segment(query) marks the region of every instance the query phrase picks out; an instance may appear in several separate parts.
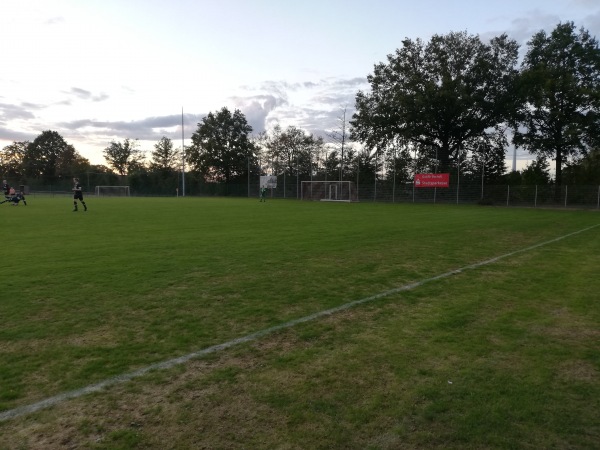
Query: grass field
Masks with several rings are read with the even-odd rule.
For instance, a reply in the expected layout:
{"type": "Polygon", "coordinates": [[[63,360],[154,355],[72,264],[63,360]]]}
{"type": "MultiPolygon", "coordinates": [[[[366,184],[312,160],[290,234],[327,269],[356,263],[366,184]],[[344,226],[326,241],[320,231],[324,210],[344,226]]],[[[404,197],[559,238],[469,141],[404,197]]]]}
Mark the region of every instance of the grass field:
{"type": "Polygon", "coordinates": [[[29,413],[0,420],[0,449],[386,449],[441,448],[470,449],[561,448],[581,449],[598,448],[600,433],[600,214],[596,211],[517,209],[465,206],[325,203],[278,200],[191,198],[88,198],[89,211],[72,213],[70,198],[28,197],[28,207],[1,205],[4,275],[0,292],[0,414],[7,412],[268,329],[284,324],[280,329],[161,370],[29,413]],[[297,324],[292,321],[363,299],[369,301],[297,324]],[[413,289],[398,289],[417,282],[413,289]]]}

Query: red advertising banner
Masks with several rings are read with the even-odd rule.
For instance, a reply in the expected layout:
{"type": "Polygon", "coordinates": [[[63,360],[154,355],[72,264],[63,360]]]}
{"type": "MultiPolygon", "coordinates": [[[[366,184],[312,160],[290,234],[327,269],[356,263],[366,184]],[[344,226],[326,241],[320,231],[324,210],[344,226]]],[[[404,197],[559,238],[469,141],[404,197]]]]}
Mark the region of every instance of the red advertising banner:
{"type": "Polygon", "coordinates": [[[417,188],[449,188],[449,173],[440,173],[438,174],[415,174],[414,185],[417,188]]]}

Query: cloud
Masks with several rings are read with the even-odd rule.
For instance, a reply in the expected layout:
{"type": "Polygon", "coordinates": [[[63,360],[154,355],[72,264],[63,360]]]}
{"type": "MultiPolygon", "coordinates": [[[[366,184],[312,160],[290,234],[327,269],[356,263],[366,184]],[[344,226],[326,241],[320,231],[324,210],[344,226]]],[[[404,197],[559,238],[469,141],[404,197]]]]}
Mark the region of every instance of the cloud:
{"type": "MultiPolygon", "coordinates": [[[[507,32],[508,36],[516,41],[520,46],[520,56],[523,58],[528,49],[528,43],[535,34],[543,30],[549,35],[555,29],[559,23],[565,23],[571,20],[554,14],[546,14],[536,10],[524,18],[516,19],[511,22],[511,28],[507,32]]],[[[597,13],[586,16],[583,20],[573,20],[577,32],[581,28],[585,29],[593,36],[597,36],[600,31],[600,9],[597,13]]]]}
{"type": "MultiPolygon", "coordinates": [[[[366,78],[362,77],[346,78],[333,78],[295,83],[266,81],[255,87],[244,87],[248,94],[229,97],[232,106],[242,111],[255,134],[265,131],[278,122],[285,127],[293,125],[317,136],[328,137],[330,130],[338,129],[343,112],[346,108],[346,121],[350,119],[354,109],[355,96],[358,89],[368,87],[366,78]]],[[[72,139],[83,140],[103,140],[107,142],[112,140],[135,139],[149,143],[156,142],[163,136],[176,140],[180,138],[181,128],[181,115],[167,115],[163,116],[153,116],[131,121],[103,121],[92,119],[81,119],[57,123],[59,134],[63,129],[72,139]]],[[[190,135],[190,124],[199,122],[198,117],[203,117],[207,114],[194,114],[188,113],[183,117],[188,139],[190,135]]],[[[73,87],[68,93],[79,99],[91,99],[95,96],[89,91],[81,88],[73,87]]]]}
{"type": "Polygon", "coordinates": [[[284,127],[295,126],[318,136],[324,136],[328,133],[324,130],[336,128],[345,108],[347,120],[352,116],[356,93],[360,89],[365,89],[369,87],[365,76],[351,78],[329,78],[292,83],[281,81],[265,81],[255,88],[244,86],[251,93],[246,96],[238,96],[232,98],[234,105],[244,113],[254,132],[258,133],[269,129],[277,123],[284,127]],[[253,90],[262,91],[254,95],[253,90]]]}
{"type": "Polygon", "coordinates": [[[266,128],[267,118],[272,111],[281,106],[287,104],[286,96],[271,95],[265,94],[267,95],[255,95],[247,97],[234,97],[231,99],[235,105],[245,116],[248,123],[256,134],[263,132],[266,128]]]}
{"type": "Polygon", "coordinates": [[[12,120],[29,120],[35,118],[34,114],[29,111],[32,109],[40,109],[40,106],[28,103],[22,103],[21,105],[17,105],[2,103],[0,103],[0,123],[5,123],[12,120]]]}
{"type": "Polygon", "coordinates": [[[0,126],[0,140],[4,141],[21,142],[26,141],[30,141],[34,140],[38,133],[33,133],[17,131],[11,128],[7,128],[0,126]]]}
{"type": "MultiPolygon", "coordinates": [[[[157,141],[164,136],[172,138],[178,138],[181,132],[182,115],[167,115],[165,116],[154,116],[138,120],[130,121],[101,121],[90,119],[83,119],[72,121],[57,123],[59,127],[82,135],[91,134],[104,137],[112,140],[133,139],[152,141],[157,141]]],[[[196,115],[192,114],[184,114],[184,124],[188,124],[196,119],[196,115]]]]}
{"type": "MultiPolygon", "coordinates": [[[[93,93],[87,90],[76,87],[72,87],[70,91],[64,92],[71,95],[83,100],[90,100],[96,102],[103,101],[109,99],[109,95],[104,93],[99,94],[94,96],[93,93]]],[[[62,102],[60,103],[66,104],[70,104],[69,101],[62,102]]]]}
{"type": "Polygon", "coordinates": [[[91,92],[86,90],[75,87],[74,87],[68,92],[78,97],[84,99],[88,99],[92,96],[91,92]]]}
{"type": "Polygon", "coordinates": [[[583,22],[585,28],[587,28],[591,35],[596,37],[598,40],[600,33],[600,10],[594,14],[586,16],[583,22]]]}

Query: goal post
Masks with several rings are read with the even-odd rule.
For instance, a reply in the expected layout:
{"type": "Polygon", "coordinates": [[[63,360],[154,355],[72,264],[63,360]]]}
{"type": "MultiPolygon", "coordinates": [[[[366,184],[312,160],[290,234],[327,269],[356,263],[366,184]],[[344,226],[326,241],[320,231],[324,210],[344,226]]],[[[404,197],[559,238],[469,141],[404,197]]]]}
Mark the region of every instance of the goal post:
{"type": "Polygon", "coordinates": [[[302,181],[302,191],[301,189],[302,200],[325,201],[353,202],[358,200],[355,183],[351,181],[302,181]]]}
{"type": "Polygon", "coordinates": [[[95,186],[95,196],[117,196],[119,197],[130,196],[130,191],[129,186],[95,186]]]}

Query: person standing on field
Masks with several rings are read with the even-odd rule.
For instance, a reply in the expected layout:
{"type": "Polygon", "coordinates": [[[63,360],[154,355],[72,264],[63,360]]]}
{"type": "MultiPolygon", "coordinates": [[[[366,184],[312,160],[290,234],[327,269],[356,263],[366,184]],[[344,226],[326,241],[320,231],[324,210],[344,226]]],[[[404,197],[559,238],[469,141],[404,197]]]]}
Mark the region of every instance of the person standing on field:
{"type": "Polygon", "coordinates": [[[84,207],[84,211],[87,211],[87,207],[85,202],[83,198],[82,187],[78,178],[73,178],[74,185],[73,189],[72,189],[74,193],[73,200],[74,207],[73,212],[74,212],[78,211],[78,207],[77,200],[79,200],[83,206],[84,207]]]}
{"type": "Polygon", "coordinates": [[[4,195],[7,199],[9,197],[10,193],[10,186],[7,181],[8,180],[3,180],[2,184],[3,186],[4,195]]]}

